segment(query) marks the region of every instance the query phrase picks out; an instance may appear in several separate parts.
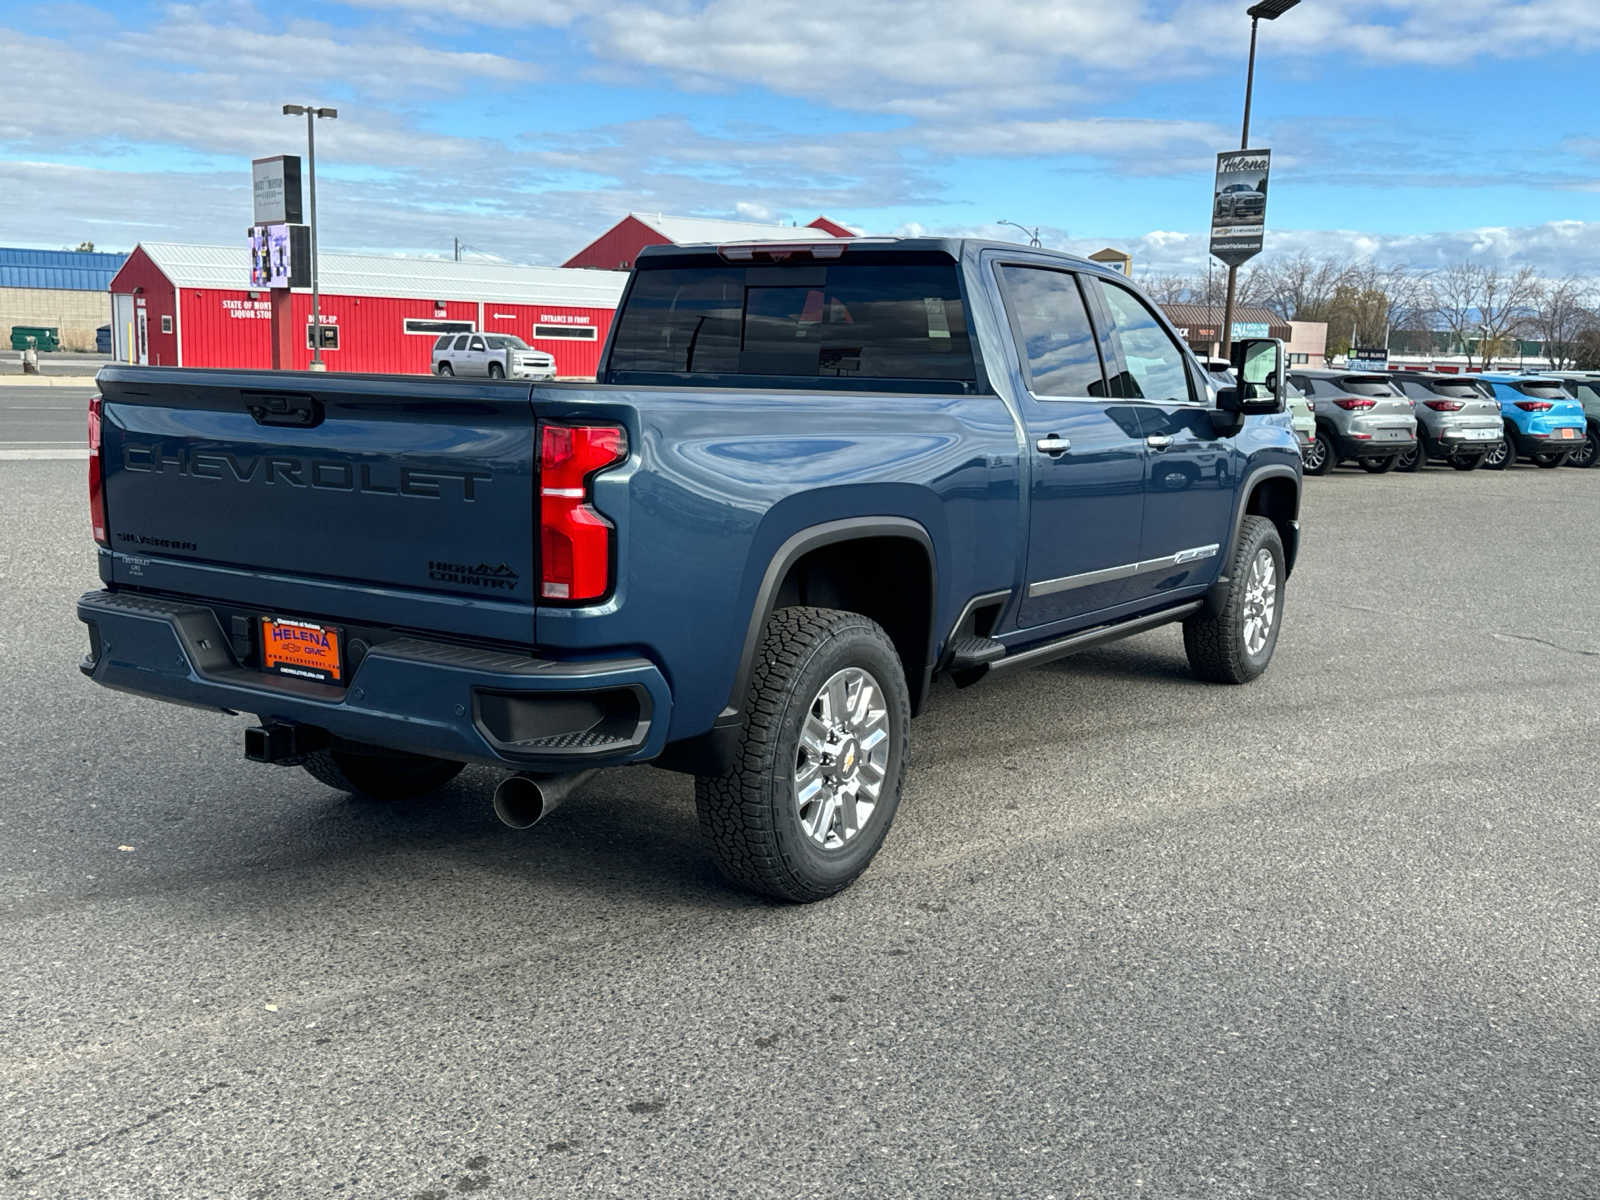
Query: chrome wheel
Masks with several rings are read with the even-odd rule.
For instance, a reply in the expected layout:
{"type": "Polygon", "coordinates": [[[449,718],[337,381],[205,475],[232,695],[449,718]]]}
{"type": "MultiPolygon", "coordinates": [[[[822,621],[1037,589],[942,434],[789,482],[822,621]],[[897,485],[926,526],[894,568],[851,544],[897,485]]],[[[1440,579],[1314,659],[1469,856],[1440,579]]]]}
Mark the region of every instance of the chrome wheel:
{"type": "Polygon", "coordinates": [[[1260,654],[1268,644],[1275,620],[1277,587],[1276,561],[1270,550],[1264,547],[1256,553],[1249,569],[1245,591],[1243,621],[1243,638],[1246,651],[1253,656],[1260,654]]]}
{"type": "Polygon", "coordinates": [[[1482,461],[1482,465],[1491,469],[1496,469],[1506,466],[1508,457],[1510,453],[1510,447],[1508,441],[1502,440],[1489,448],[1482,461]]]}
{"type": "Polygon", "coordinates": [[[868,671],[850,666],[832,675],[813,699],[802,726],[793,778],[793,791],[796,813],[804,832],[822,849],[837,849],[849,843],[867,825],[880,800],[887,774],[890,746],[890,727],[882,687],[868,671]]]}
{"type": "Polygon", "coordinates": [[[1327,456],[1327,449],[1325,444],[1319,437],[1302,447],[1302,454],[1303,464],[1306,469],[1315,472],[1323,466],[1327,456]]]}

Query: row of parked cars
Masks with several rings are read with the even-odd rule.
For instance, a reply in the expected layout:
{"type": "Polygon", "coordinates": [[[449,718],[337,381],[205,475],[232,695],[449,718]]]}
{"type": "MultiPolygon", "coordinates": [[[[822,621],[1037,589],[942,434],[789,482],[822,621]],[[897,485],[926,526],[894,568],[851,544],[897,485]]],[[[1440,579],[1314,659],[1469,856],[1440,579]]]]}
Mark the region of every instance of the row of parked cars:
{"type": "Polygon", "coordinates": [[[1343,462],[1354,462],[1371,473],[1420,470],[1429,460],[1444,462],[1458,470],[1505,469],[1524,459],[1550,469],[1564,465],[1592,467],[1600,463],[1600,371],[1538,374],[1490,373],[1467,375],[1403,371],[1381,372],[1298,368],[1289,374],[1289,403],[1307,474],[1324,475],[1343,462]]]}

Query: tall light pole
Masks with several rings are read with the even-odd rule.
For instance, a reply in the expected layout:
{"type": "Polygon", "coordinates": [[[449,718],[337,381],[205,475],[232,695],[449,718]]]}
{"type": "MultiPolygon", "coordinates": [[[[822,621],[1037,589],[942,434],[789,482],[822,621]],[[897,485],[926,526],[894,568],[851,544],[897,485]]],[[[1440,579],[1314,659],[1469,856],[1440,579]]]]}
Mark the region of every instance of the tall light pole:
{"type": "MultiPolygon", "coordinates": [[[[1240,147],[1241,151],[1249,149],[1249,135],[1252,105],[1253,83],[1259,21],[1276,19],[1297,5],[1301,0],[1261,0],[1246,10],[1251,20],[1251,33],[1240,147]]],[[[1230,357],[1233,337],[1233,313],[1235,302],[1238,266],[1229,264],[1221,356],[1230,357]]]]}
{"type": "Polygon", "coordinates": [[[1039,236],[1039,227],[1030,229],[1016,222],[1001,219],[996,222],[998,225],[1015,227],[1029,237],[1030,247],[1041,247],[1042,243],[1039,236]]]}
{"type": "Polygon", "coordinates": [[[314,119],[337,119],[337,110],[331,107],[286,104],[281,107],[284,115],[305,116],[308,140],[309,212],[309,233],[311,260],[310,271],[312,294],[312,359],[309,369],[323,372],[327,368],[321,358],[321,341],[320,302],[318,272],[318,248],[315,167],[314,119]]]}

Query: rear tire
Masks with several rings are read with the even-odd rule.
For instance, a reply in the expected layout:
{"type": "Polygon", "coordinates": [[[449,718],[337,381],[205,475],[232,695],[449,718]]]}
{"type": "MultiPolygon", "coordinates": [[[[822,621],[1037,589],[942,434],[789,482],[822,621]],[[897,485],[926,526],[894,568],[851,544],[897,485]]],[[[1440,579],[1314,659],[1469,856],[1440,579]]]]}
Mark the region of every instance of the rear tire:
{"type": "Polygon", "coordinates": [[[1401,453],[1395,460],[1396,469],[1402,472],[1413,473],[1420,471],[1426,463],[1428,455],[1424,444],[1420,437],[1414,450],[1401,453]]]}
{"type": "Polygon", "coordinates": [[[437,368],[437,374],[441,377],[450,377],[454,374],[452,365],[448,362],[441,362],[437,368]]]}
{"type": "Polygon", "coordinates": [[[722,872],[735,883],[768,896],[792,902],[812,902],[842,891],[866,869],[881,845],[897,809],[906,769],[910,719],[909,693],[898,653],[881,627],[861,614],[811,607],[787,607],[774,612],[766,627],[745,703],[745,719],[733,770],[723,776],[697,776],[694,793],[700,827],[722,872]],[[860,808],[874,785],[879,791],[864,816],[860,808]]]}
{"type": "Polygon", "coordinates": [[[1501,442],[1494,445],[1487,452],[1481,464],[1486,468],[1492,470],[1507,470],[1513,465],[1516,457],[1514,445],[1508,434],[1501,442]]]}
{"type": "Polygon", "coordinates": [[[1587,469],[1600,465],[1600,427],[1591,422],[1586,429],[1586,438],[1583,444],[1568,457],[1566,465],[1587,469]]]}
{"type": "Polygon", "coordinates": [[[1370,457],[1358,459],[1359,465],[1369,473],[1376,474],[1388,473],[1395,467],[1398,456],[1386,456],[1384,457],[1370,457]]]}
{"type": "Polygon", "coordinates": [[[317,780],[336,790],[380,800],[400,800],[417,798],[438,791],[464,770],[464,763],[372,747],[322,750],[308,754],[303,763],[304,769],[317,780]]]}
{"type": "Polygon", "coordinates": [[[1241,684],[1257,678],[1268,668],[1282,624],[1286,558],[1277,528],[1265,516],[1245,516],[1235,551],[1228,568],[1229,585],[1226,599],[1220,612],[1210,615],[1203,609],[1183,622],[1184,645],[1191,669],[1198,678],[1214,683],[1241,684]],[[1268,624],[1265,630],[1251,624],[1264,616],[1268,624]]]}

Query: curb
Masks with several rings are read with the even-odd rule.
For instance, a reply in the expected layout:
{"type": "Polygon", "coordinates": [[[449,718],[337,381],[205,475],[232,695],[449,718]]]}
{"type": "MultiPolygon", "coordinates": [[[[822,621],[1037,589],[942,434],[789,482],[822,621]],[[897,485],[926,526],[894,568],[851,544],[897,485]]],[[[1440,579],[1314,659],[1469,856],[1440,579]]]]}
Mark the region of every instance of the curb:
{"type": "Polygon", "coordinates": [[[70,387],[87,388],[95,386],[96,375],[71,376],[53,375],[0,375],[0,387],[8,386],[23,387],[70,387]]]}

